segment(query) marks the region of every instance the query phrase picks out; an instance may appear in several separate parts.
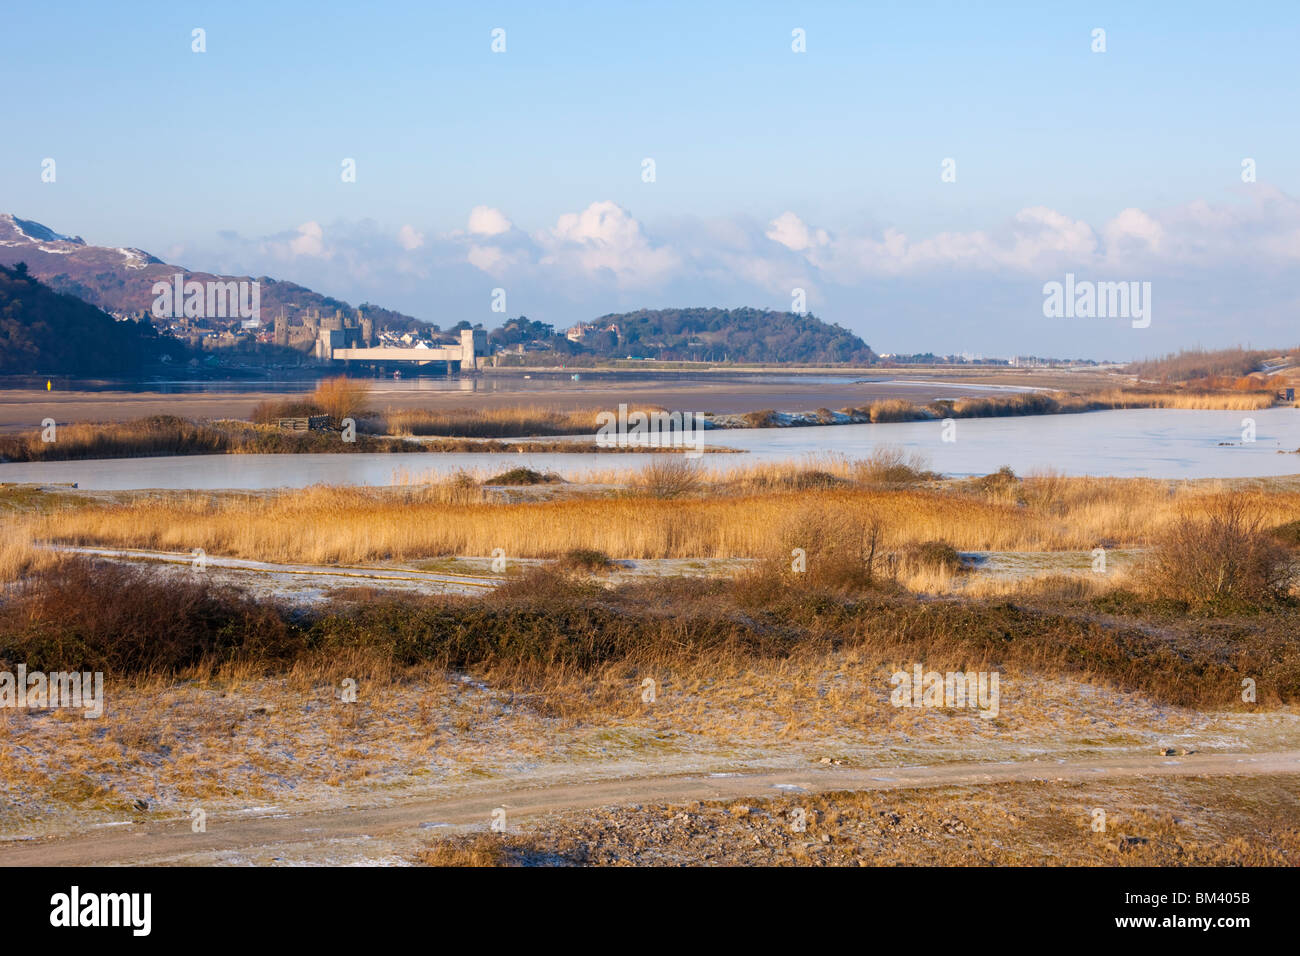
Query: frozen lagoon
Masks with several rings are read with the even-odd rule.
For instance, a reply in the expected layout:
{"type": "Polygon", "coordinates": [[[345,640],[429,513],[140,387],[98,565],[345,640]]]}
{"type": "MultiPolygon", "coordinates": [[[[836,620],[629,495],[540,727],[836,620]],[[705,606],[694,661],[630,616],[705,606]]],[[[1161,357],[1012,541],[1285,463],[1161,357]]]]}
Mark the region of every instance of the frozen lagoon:
{"type": "MultiPolygon", "coordinates": [[[[706,444],[744,450],[748,454],[705,454],[701,460],[708,467],[727,470],[759,462],[798,460],[812,454],[838,453],[853,458],[865,457],[877,446],[893,446],[925,456],[931,469],[953,477],[987,474],[1006,464],[1022,475],[1038,470],[1053,470],[1064,474],[1172,479],[1261,477],[1300,474],[1300,408],[1273,408],[1255,412],[1153,409],[1114,410],[1074,414],[955,420],[955,441],[943,442],[943,425],[939,421],[707,431],[706,444]],[[1243,419],[1255,420],[1255,442],[1243,442],[1243,419]]],[[[0,482],[73,483],[87,490],[177,489],[210,490],[306,487],[315,483],[389,485],[466,469],[484,476],[522,465],[574,477],[591,470],[637,469],[647,462],[644,454],[576,453],[522,453],[233,455],[168,457],[0,464],[0,482]]]]}

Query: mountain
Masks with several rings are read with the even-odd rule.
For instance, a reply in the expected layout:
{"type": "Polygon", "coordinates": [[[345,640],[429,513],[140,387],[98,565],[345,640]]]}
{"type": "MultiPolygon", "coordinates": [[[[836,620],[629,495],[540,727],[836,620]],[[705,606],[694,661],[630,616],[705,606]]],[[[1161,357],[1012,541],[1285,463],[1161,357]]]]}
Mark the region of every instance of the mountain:
{"type": "MultiPolygon", "coordinates": [[[[12,269],[0,266],[0,373],[102,377],[135,376],[166,353],[181,354],[181,346],[173,339],[161,337],[150,322],[116,321],[112,316],[74,296],[56,292],[31,276],[22,265],[12,269]]],[[[63,239],[46,241],[74,242],[63,239]]]]}
{"type": "Polygon", "coordinates": [[[749,363],[872,363],[877,356],[861,338],[836,324],[828,324],[811,314],[753,309],[682,308],[607,314],[590,323],[581,343],[599,354],[614,357],[630,356],[674,360],[709,357],[749,363]]]}
{"type": "MultiPolygon", "coordinates": [[[[0,265],[12,266],[25,261],[31,274],[56,291],[73,295],[107,311],[133,313],[150,309],[154,301],[153,284],[158,281],[170,281],[176,273],[183,273],[189,282],[255,280],[250,276],[229,276],[198,272],[164,261],[140,249],[131,247],[108,247],[88,245],[82,237],[62,235],[37,222],[21,219],[11,214],[0,214],[0,265]]],[[[258,276],[262,322],[269,324],[281,310],[290,318],[317,308],[327,316],[338,310],[351,313],[353,307],[348,303],[291,282],[258,276]]],[[[413,317],[382,309],[383,325],[392,328],[422,328],[426,325],[413,317]]]]}

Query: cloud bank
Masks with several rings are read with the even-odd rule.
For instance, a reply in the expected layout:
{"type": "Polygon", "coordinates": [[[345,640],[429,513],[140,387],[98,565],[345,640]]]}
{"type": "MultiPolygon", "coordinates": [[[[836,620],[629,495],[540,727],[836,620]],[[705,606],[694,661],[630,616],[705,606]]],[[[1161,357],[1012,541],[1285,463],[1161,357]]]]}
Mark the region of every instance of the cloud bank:
{"type": "Polygon", "coordinates": [[[789,307],[796,288],[804,290],[810,311],[859,332],[877,349],[1129,357],[1194,344],[1293,344],[1298,297],[1289,279],[1300,264],[1300,202],[1263,183],[1245,188],[1239,201],[1216,204],[1198,201],[1162,210],[1125,209],[1095,225],[1043,206],[1030,206],[987,228],[914,237],[897,228],[837,230],[805,219],[794,209],[774,210],[768,220],[681,218],[649,225],[609,199],[557,215],[553,224],[533,231],[521,230],[503,210],[480,204],[467,212],[464,228],[442,232],[409,224],[389,228],[372,221],[302,224],[281,234],[251,239],[223,233],[220,246],[205,251],[229,271],[273,274],[343,297],[389,305],[445,325],[463,318],[495,325],[502,317],[487,313],[492,288],[507,289],[509,312],[564,324],[625,308],[695,305],[789,307]],[[1099,281],[1151,280],[1155,289],[1154,322],[1141,340],[1119,328],[1054,324],[1041,317],[1041,286],[1069,271],[1099,281]]]}

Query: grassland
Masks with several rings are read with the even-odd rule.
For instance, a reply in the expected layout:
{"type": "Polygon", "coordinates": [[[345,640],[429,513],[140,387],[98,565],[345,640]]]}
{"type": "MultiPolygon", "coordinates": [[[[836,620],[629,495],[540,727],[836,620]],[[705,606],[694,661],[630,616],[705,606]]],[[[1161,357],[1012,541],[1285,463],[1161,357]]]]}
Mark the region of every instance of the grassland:
{"type": "MultiPolygon", "coordinates": [[[[437,437],[418,440],[368,432],[364,421],[349,441],[337,427],[306,431],[281,430],[277,426],[236,421],[193,422],[173,416],[158,416],[116,424],[76,424],[57,426],[54,439],[46,442],[40,433],[0,436],[0,461],[20,462],[224,454],[488,453],[516,453],[519,444],[499,440],[458,437],[437,437]]],[[[682,451],[682,447],[627,444],[618,445],[576,441],[529,441],[528,448],[531,452],[629,453],[670,453],[682,451]]],[[[724,448],[708,448],[712,452],[731,452],[724,448]]]]}
{"type": "Polygon", "coordinates": [[[423,865],[456,867],[685,865],[752,866],[1014,866],[1037,865],[1108,866],[1295,866],[1300,863],[1300,808],[1296,777],[1050,784],[1043,782],[979,788],[955,787],[894,793],[851,792],[671,806],[661,805],[559,814],[509,834],[477,832],[432,841],[414,857],[423,865]],[[1092,828],[1097,808],[1110,808],[1105,831],[1092,828]],[[802,830],[791,824],[799,812],[802,830]]]}
{"type": "MultiPolygon", "coordinates": [[[[337,806],[440,786],[507,779],[524,767],[552,777],[709,766],[803,766],[826,754],[857,768],[974,759],[1025,761],[1042,754],[1153,753],[1171,737],[1219,750],[1286,746],[1300,699],[1300,609],[1292,573],[1300,540],[1300,487],[1284,481],[1186,483],[999,473],[975,480],[942,480],[902,453],[883,450],[864,461],[829,458],[722,473],[665,457],[640,473],[612,472],[591,483],[530,483],[549,476],[493,475],[382,489],[328,488],[249,494],[109,494],[0,487],[0,663],[24,662],[30,670],[100,670],[111,677],[111,706],[101,722],[57,712],[0,712],[0,748],[0,823],[11,833],[113,820],[141,804],[175,814],[193,804],[238,809],[256,801],[304,807],[337,806]],[[495,550],[554,561],[470,598],[348,590],[306,609],[254,598],[194,573],[179,576],[50,552],[43,542],[160,549],[313,564],[415,562],[495,550]],[[1079,549],[1142,548],[1133,572],[1024,580],[1001,593],[946,587],[969,574],[958,551],[1079,549]],[[961,710],[921,712],[891,706],[889,674],[916,661],[933,670],[1000,672],[1003,705],[994,720],[961,710]],[[736,576],[610,582],[611,557],[749,558],[736,576]],[[357,706],[338,701],[345,680],[362,688],[357,706]],[[648,680],[658,689],[653,708],[641,696],[648,680]]],[[[787,803],[753,803],[752,816],[706,808],[694,857],[656,822],[658,809],[572,817],[563,826],[490,844],[476,838],[430,847],[425,862],[700,862],[700,853],[731,862],[901,862],[927,846],[952,863],[1136,861],[1257,864],[1293,860],[1295,847],[1270,784],[1259,784],[1258,833],[1217,849],[1124,802],[1122,835],[1139,838],[1111,848],[1082,829],[1046,826],[1083,796],[1008,788],[1009,812],[1034,823],[1021,841],[989,815],[927,798],[839,795],[814,803],[817,850],[805,840],[767,840],[787,803]],[[648,833],[643,846],[611,839],[611,822],[648,833]],[[882,824],[881,808],[922,829],[882,824]]],[[[1246,831],[1247,813],[1223,831],[1233,840],[1246,831]]]]}
{"type": "Polygon", "coordinates": [[[55,669],[109,669],[119,673],[168,672],[233,661],[279,667],[363,651],[388,664],[541,671],[548,679],[606,668],[666,667],[697,660],[726,664],[868,648],[874,655],[916,655],[957,665],[999,663],[1105,680],[1171,703],[1227,706],[1247,675],[1284,703],[1300,694],[1300,646],[1293,641],[1296,491],[1163,486],[1159,483],[1042,478],[1040,488],[1002,474],[997,479],[920,488],[843,487],[660,499],[642,493],[500,504],[485,487],[467,481],[404,491],[319,489],[283,494],[138,498],[119,504],[53,505],[7,517],[4,565],[13,582],[0,623],[0,655],[55,669]],[[47,540],[327,564],[510,550],[558,559],[558,569],[508,581],[485,599],[342,599],[339,612],[307,616],[211,588],[201,581],[154,580],[145,572],[57,557],[33,544],[47,540]],[[1012,594],[981,599],[973,592],[938,603],[918,596],[932,581],[963,574],[957,550],[995,534],[1015,536],[997,544],[1089,546],[1107,534],[1144,544],[1150,553],[1129,576],[1090,575],[1090,581],[1049,578],[1025,582],[1012,594]],[[697,556],[709,548],[726,557],[750,556],[749,570],[729,580],[677,579],[609,587],[599,579],[610,558],[630,550],[697,556]],[[1212,636],[1226,617],[1237,630],[1229,646],[1212,636]],[[1088,539],[1071,538],[1087,514],[1088,539]]]}
{"type": "Polygon", "coordinates": [[[732,581],[676,579],[606,588],[588,560],[534,573],[474,598],[348,594],[306,613],[212,586],[200,575],[182,581],[104,562],[65,558],[29,572],[0,602],[0,662],[23,662],[32,670],[102,670],[108,678],[105,718],[89,722],[68,711],[0,710],[0,824],[10,833],[118,819],[138,801],[163,814],[254,805],[335,806],[439,787],[513,779],[523,766],[544,777],[713,766],[809,765],[828,753],[852,768],[981,760],[1029,760],[1044,754],[1156,753],[1164,741],[1194,739],[1198,748],[1285,747],[1295,734],[1287,715],[1300,701],[1300,658],[1294,638],[1300,618],[1293,600],[1208,609],[1120,590],[1089,597],[1051,586],[1025,589],[1013,599],[927,601],[883,578],[853,586],[816,576],[771,578],[765,568],[732,581]],[[1000,712],[990,721],[964,709],[922,710],[890,706],[890,673],[918,661],[935,670],[994,670],[1002,675],[1000,712]],[[1243,702],[1240,688],[1247,677],[1259,688],[1256,700],[1243,702]],[[348,681],[359,690],[355,706],[338,699],[348,681]],[[658,690],[652,707],[641,696],[648,679],[658,690]],[[1258,716],[1271,713],[1280,721],[1273,732],[1258,716]]]}
{"type": "MultiPolygon", "coordinates": [[[[1046,473],[1022,478],[1002,472],[975,480],[934,481],[915,463],[883,451],[867,463],[826,457],[793,466],[761,465],[731,473],[712,472],[683,462],[644,482],[633,470],[631,485],[588,494],[561,494],[544,501],[505,500],[464,478],[394,488],[324,487],[253,495],[193,493],[132,496],[121,502],[55,508],[10,518],[13,537],[77,544],[187,551],[198,546],[213,554],[278,562],[343,563],[490,554],[498,547],[513,557],[553,558],[578,548],[596,549],[616,558],[760,558],[814,544],[799,529],[831,513],[862,527],[877,527],[881,546],[895,548],[939,540],[960,551],[1043,551],[1143,547],[1180,516],[1233,498],[1249,504],[1268,528],[1283,529],[1300,516],[1300,489],[1282,482],[1178,482],[1137,479],[1067,478],[1046,473]]],[[[598,483],[629,482],[629,471],[589,475],[598,483]]]]}
{"type": "Polygon", "coordinates": [[[1194,386],[1205,389],[1258,390],[1265,387],[1275,389],[1295,382],[1294,366],[1300,350],[1250,350],[1237,347],[1218,350],[1190,349],[1157,358],[1132,363],[1127,370],[1143,379],[1194,386]],[[1270,363],[1273,368],[1286,369],[1283,373],[1270,375],[1264,370],[1270,363]]]}

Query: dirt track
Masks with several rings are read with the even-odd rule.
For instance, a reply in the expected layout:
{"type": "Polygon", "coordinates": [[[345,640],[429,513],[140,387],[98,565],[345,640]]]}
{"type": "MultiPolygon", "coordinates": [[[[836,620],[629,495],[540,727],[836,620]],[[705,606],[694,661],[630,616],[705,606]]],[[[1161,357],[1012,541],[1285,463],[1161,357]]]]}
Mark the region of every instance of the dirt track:
{"type": "Polygon", "coordinates": [[[470,796],[412,801],[386,806],[294,814],[277,813],[260,816],[210,814],[205,833],[192,833],[189,819],[115,827],[73,838],[15,843],[0,848],[0,866],[181,862],[202,853],[382,837],[419,830],[422,824],[487,824],[496,808],[505,807],[508,821],[550,812],[639,803],[674,803],[771,795],[773,791],[796,792],[908,789],[1040,780],[1057,781],[1155,776],[1254,775],[1300,772],[1300,751],[1252,754],[1197,754],[1181,757],[1142,756],[1061,762],[961,764],[891,769],[863,769],[814,766],[807,769],[747,775],[697,775],[639,778],[538,788],[505,784],[470,796]]]}

